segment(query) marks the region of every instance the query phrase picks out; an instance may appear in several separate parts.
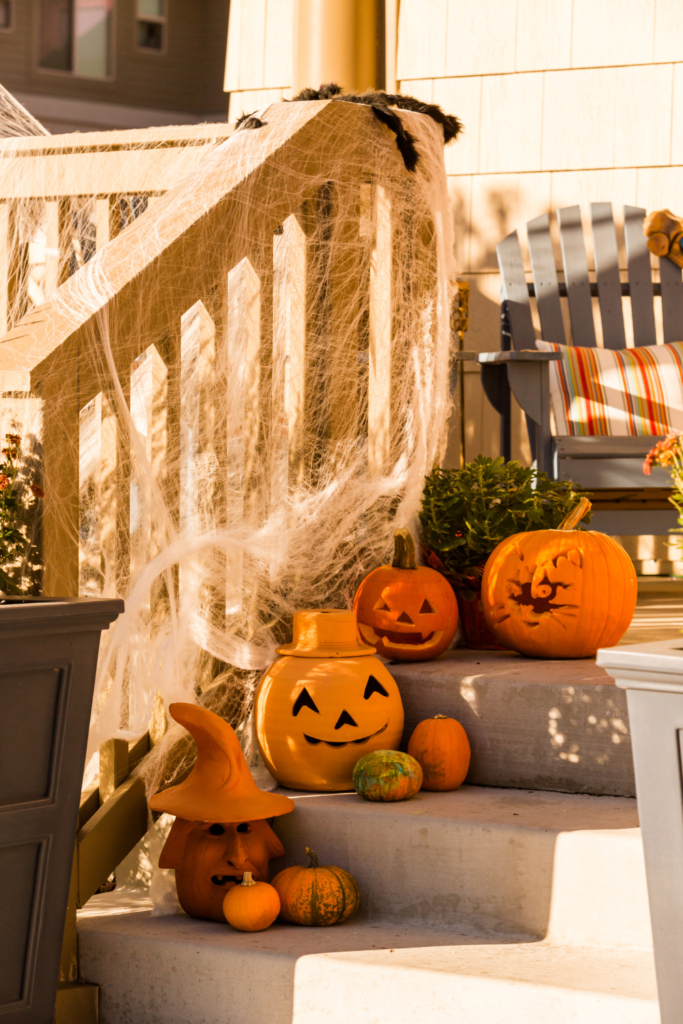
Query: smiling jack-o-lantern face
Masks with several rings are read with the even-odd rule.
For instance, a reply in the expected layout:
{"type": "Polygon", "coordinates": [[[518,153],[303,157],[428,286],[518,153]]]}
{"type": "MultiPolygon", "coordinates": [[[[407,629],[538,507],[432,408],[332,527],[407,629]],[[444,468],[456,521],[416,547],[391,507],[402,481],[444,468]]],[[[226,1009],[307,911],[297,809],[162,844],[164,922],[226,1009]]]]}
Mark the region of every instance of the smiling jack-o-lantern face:
{"type": "Polygon", "coordinates": [[[289,788],[318,791],[343,791],[352,789],[352,770],[359,758],[371,750],[397,748],[402,735],[404,718],[402,703],[396,682],[380,660],[372,656],[328,658],[285,657],[274,663],[261,681],[256,698],[256,732],[260,752],[269,770],[279,783],[289,788]]]}
{"type": "Polygon", "coordinates": [[[396,531],[394,564],[382,566],[370,573],[359,587],[354,603],[360,635],[368,643],[376,647],[379,653],[390,659],[415,661],[434,658],[446,650],[454,638],[458,621],[457,601],[450,585],[442,575],[429,567],[416,566],[413,540],[408,531],[396,531]]]}
{"type": "Polygon", "coordinates": [[[558,529],[517,534],[500,543],[487,561],[482,582],[482,603],[487,621],[501,643],[523,654],[547,658],[582,658],[594,655],[598,648],[616,644],[631,623],[637,595],[637,581],[632,561],[622,547],[611,537],[595,532],[558,529]]]}
{"type": "Polygon", "coordinates": [[[284,847],[265,820],[219,823],[188,821],[176,817],[159,860],[159,867],[175,869],[178,899],[185,912],[193,917],[224,921],[223,902],[227,891],[241,882],[245,871],[250,871],[255,881],[268,881],[268,860],[284,855],[284,847]]]}

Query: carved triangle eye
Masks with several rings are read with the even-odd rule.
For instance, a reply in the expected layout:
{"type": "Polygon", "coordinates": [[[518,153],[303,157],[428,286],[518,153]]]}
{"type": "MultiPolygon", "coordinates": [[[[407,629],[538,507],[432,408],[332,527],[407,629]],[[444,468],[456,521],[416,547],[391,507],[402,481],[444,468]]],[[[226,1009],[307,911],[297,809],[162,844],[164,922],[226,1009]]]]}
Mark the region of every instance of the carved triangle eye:
{"type": "Polygon", "coordinates": [[[313,711],[319,714],[319,710],[313,700],[306,688],[304,687],[294,703],[292,714],[295,718],[303,707],[307,707],[313,711]]]}
{"type": "Polygon", "coordinates": [[[372,694],[377,693],[385,697],[389,696],[388,692],[380,682],[372,675],[371,675],[368,680],[365,690],[364,695],[365,700],[369,699],[372,694]]]}
{"type": "Polygon", "coordinates": [[[374,606],[373,610],[378,611],[390,611],[389,607],[381,596],[374,606]]]}
{"type": "Polygon", "coordinates": [[[435,613],[436,611],[427,599],[425,599],[420,609],[420,614],[426,614],[435,613]]]}

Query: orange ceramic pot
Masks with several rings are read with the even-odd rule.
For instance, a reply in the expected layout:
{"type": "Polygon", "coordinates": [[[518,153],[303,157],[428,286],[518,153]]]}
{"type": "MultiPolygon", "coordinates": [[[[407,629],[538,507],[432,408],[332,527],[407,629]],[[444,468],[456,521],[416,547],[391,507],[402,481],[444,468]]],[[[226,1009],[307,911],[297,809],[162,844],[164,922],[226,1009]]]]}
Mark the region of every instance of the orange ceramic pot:
{"type": "Polygon", "coordinates": [[[374,649],[358,642],[355,616],[350,610],[297,612],[294,617],[294,643],[277,649],[283,655],[265,673],[256,694],[256,732],[259,749],[268,769],[279,783],[288,788],[313,791],[345,791],[353,789],[352,771],[359,758],[370,751],[397,747],[402,736],[404,717],[402,702],[396,682],[382,662],[374,656],[374,649]]]}

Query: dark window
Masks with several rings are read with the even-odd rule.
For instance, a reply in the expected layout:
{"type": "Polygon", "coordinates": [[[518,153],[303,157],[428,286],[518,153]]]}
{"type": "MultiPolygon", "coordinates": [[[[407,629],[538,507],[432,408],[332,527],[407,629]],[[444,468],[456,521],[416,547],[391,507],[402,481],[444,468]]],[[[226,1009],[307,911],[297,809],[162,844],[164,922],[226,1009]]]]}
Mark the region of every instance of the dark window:
{"type": "Polygon", "coordinates": [[[13,19],[12,0],[0,0],[0,30],[10,30],[13,26],[13,19]]]}
{"type": "Polygon", "coordinates": [[[39,66],[45,69],[71,72],[82,77],[103,78],[109,76],[111,63],[111,36],[112,0],[40,0],[39,66]]]}
{"type": "Polygon", "coordinates": [[[137,14],[136,41],[138,48],[160,52],[165,49],[166,41],[166,0],[137,0],[137,14]]]}
{"type": "Polygon", "coordinates": [[[39,62],[40,67],[55,70],[71,71],[73,55],[73,0],[40,0],[40,39],[39,62]]]}

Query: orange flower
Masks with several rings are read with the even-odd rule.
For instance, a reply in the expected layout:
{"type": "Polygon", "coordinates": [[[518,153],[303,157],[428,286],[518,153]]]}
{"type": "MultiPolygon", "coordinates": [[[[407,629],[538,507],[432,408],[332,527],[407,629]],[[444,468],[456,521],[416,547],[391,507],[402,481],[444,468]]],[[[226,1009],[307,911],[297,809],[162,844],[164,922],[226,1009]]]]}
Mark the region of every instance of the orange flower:
{"type": "Polygon", "coordinates": [[[4,474],[0,474],[0,490],[5,490],[11,483],[11,479],[4,474]]]}
{"type": "Polygon", "coordinates": [[[683,458],[683,435],[675,433],[671,433],[666,438],[659,442],[649,451],[643,464],[643,471],[645,475],[650,475],[652,467],[658,465],[664,468],[667,468],[675,464],[677,459],[683,458]]]}
{"type": "Polygon", "coordinates": [[[21,436],[13,434],[5,434],[6,438],[12,446],[16,446],[20,444],[21,440],[21,436]]]}
{"type": "Polygon", "coordinates": [[[35,484],[31,484],[31,489],[35,497],[41,499],[45,497],[45,493],[43,489],[39,486],[35,484]]]}

